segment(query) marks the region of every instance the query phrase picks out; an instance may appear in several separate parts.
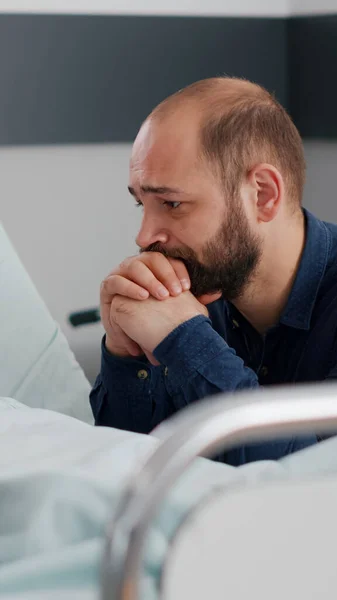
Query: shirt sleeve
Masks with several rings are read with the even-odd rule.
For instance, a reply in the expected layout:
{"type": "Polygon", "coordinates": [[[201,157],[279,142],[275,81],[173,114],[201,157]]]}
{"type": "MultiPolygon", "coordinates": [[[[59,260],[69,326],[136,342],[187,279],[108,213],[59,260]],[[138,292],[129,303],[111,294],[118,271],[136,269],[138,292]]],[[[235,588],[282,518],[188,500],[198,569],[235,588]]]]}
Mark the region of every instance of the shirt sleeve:
{"type": "Polygon", "coordinates": [[[227,452],[222,454],[219,458],[220,461],[233,466],[240,466],[252,462],[263,460],[278,460],[290,454],[304,449],[317,443],[317,438],[314,434],[303,437],[302,436],[294,438],[266,441],[259,443],[249,444],[241,447],[235,448],[227,452]]]}
{"type": "Polygon", "coordinates": [[[109,353],[105,346],[105,336],[103,337],[101,351],[101,369],[90,395],[90,402],[96,425],[108,426],[141,433],[148,433],[152,427],[152,419],[153,407],[151,391],[151,380],[153,376],[153,370],[149,362],[145,359],[116,357],[109,353]]]}
{"type": "MultiPolygon", "coordinates": [[[[179,398],[182,394],[186,404],[198,399],[220,392],[228,392],[246,388],[255,388],[259,385],[256,373],[245,365],[241,358],[237,356],[235,352],[213,328],[210,319],[200,315],[182,324],[161,342],[154,351],[155,358],[167,368],[168,390],[171,395],[179,398]]],[[[177,405],[177,409],[182,407],[177,405]]]]}
{"type": "MultiPolygon", "coordinates": [[[[210,320],[202,316],[198,316],[183,324],[175,330],[155,349],[154,354],[158,361],[166,365],[169,390],[172,395],[176,410],[196,400],[221,392],[231,392],[244,389],[250,389],[260,387],[256,373],[244,365],[243,361],[218,333],[213,330],[210,320]]],[[[235,466],[259,460],[276,460],[289,454],[305,448],[316,443],[318,438],[314,435],[250,444],[233,450],[221,456],[220,460],[235,466]]]]}

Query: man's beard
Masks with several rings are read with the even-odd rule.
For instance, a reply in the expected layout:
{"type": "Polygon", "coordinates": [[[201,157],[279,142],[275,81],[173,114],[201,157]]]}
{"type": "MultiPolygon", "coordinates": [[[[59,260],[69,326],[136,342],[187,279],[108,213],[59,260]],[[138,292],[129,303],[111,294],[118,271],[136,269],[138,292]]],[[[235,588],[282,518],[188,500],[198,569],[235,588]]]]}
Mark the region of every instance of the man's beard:
{"type": "Polygon", "coordinates": [[[198,260],[196,252],[188,247],[166,249],[159,243],[155,243],[141,250],[141,252],[159,252],[168,257],[181,260],[185,264],[191,280],[191,293],[197,297],[217,292],[221,292],[226,300],[233,301],[241,296],[252,277],[261,257],[261,243],[257,236],[250,230],[248,220],[241,207],[237,206],[229,215],[225,222],[220,226],[219,230],[212,240],[208,241],[201,250],[202,262],[198,260]]]}

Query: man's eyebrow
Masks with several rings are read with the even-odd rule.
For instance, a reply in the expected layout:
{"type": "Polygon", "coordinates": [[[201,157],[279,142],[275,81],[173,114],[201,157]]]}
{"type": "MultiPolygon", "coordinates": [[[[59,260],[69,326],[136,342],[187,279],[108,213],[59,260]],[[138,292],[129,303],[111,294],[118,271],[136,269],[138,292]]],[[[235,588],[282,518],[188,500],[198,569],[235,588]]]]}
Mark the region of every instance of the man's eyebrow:
{"type": "MultiPolygon", "coordinates": [[[[146,194],[146,193],[153,194],[163,194],[167,195],[172,194],[176,194],[183,193],[181,189],[177,188],[173,188],[164,186],[152,186],[146,185],[148,186],[141,186],[141,191],[146,194]]],[[[128,189],[131,195],[136,196],[135,189],[128,185],[128,189]]]]}

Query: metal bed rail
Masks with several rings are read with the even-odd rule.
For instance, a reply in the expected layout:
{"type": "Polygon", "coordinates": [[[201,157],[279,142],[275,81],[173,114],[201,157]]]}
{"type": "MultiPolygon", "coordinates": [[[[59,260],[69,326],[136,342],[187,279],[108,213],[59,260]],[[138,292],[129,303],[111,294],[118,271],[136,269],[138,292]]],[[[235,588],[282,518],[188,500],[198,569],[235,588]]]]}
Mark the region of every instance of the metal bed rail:
{"type": "Polygon", "coordinates": [[[296,386],[231,395],[223,395],[207,399],[190,406],[159,426],[153,433],[161,440],[160,444],[129,481],[121,497],[116,511],[108,527],[103,565],[101,600],[139,600],[141,575],[145,544],[150,527],[163,499],[197,456],[209,457],[222,450],[227,450],[235,446],[254,442],[310,433],[337,433],[337,386],[330,384],[313,384],[304,386],[296,386]]]}

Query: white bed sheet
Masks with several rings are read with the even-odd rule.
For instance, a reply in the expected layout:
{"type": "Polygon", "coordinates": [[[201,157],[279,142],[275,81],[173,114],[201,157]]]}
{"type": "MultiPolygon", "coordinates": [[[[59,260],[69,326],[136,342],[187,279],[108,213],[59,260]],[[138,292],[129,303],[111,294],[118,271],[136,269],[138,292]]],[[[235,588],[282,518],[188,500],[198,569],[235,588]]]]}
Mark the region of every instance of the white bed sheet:
{"type": "MultiPolygon", "coordinates": [[[[152,437],[105,428],[96,428],[72,418],[46,410],[28,408],[13,400],[2,398],[0,404],[0,600],[47,600],[97,600],[99,595],[100,569],[105,530],[123,485],[133,468],[143,460],[158,442],[152,437]]],[[[187,512],[217,486],[258,477],[265,473],[283,471],[280,465],[273,463],[258,463],[238,469],[199,459],[169,497],[154,524],[144,563],[144,575],[142,585],[142,597],[147,600],[156,598],[160,572],[171,538],[187,512]]]]}

